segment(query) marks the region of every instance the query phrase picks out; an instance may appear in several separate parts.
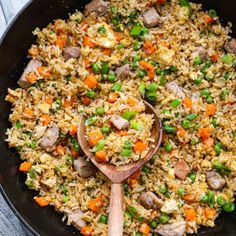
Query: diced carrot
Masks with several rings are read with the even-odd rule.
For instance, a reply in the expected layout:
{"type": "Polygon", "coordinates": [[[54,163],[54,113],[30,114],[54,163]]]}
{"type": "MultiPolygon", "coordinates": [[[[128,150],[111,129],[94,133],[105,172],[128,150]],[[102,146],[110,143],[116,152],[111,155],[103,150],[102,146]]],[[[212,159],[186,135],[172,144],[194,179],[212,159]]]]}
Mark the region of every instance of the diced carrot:
{"type": "Polygon", "coordinates": [[[183,196],[183,200],[188,201],[186,202],[191,203],[195,202],[195,198],[196,199],[194,195],[192,194],[186,194],[183,196]]]}
{"type": "Polygon", "coordinates": [[[136,99],[130,97],[130,98],[127,99],[127,104],[131,106],[135,106],[137,103],[136,99]]]}
{"type": "Polygon", "coordinates": [[[75,135],[77,132],[77,126],[75,125],[71,125],[69,133],[71,135],[75,135]]]}
{"type": "Polygon", "coordinates": [[[59,34],[61,35],[58,35],[55,43],[61,50],[66,44],[67,40],[67,36],[65,35],[59,34]]]}
{"type": "Polygon", "coordinates": [[[39,74],[45,78],[50,78],[51,76],[51,72],[50,68],[43,66],[39,67],[38,66],[37,70],[39,74]]]}
{"type": "Polygon", "coordinates": [[[87,236],[91,236],[91,235],[93,231],[92,227],[88,226],[83,226],[85,227],[82,227],[80,232],[81,232],[82,235],[87,236]]]}
{"type": "Polygon", "coordinates": [[[65,99],[62,106],[64,108],[68,108],[73,107],[73,106],[75,102],[74,98],[70,97],[72,98],[65,99]]]}
{"type": "Polygon", "coordinates": [[[158,4],[162,5],[166,3],[166,0],[157,0],[157,4],[158,4]]]}
{"type": "Polygon", "coordinates": [[[214,139],[210,137],[210,138],[204,140],[204,144],[208,146],[208,147],[212,147],[214,144],[214,139]]]}
{"type": "Polygon", "coordinates": [[[86,46],[91,47],[89,48],[94,48],[95,46],[95,45],[92,41],[92,40],[89,36],[85,36],[83,39],[83,45],[86,46]]]}
{"type": "Polygon", "coordinates": [[[96,76],[92,75],[88,75],[90,76],[87,76],[85,80],[84,81],[84,82],[88,88],[93,89],[97,87],[98,82],[96,76]]]}
{"type": "Polygon", "coordinates": [[[138,184],[138,180],[134,179],[130,179],[129,177],[128,181],[127,181],[129,186],[133,187],[138,184]]]}
{"type": "Polygon", "coordinates": [[[135,142],[134,146],[134,150],[136,153],[140,153],[144,151],[147,147],[146,144],[145,144],[140,140],[139,140],[135,142]]]}
{"type": "Polygon", "coordinates": [[[33,57],[35,57],[39,55],[39,49],[36,47],[32,47],[28,50],[28,54],[33,57]]]}
{"type": "Polygon", "coordinates": [[[155,48],[152,44],[151,41],[146,41],[143,45],[144,51],[145,49],[146,54],[150,55],[154,53],[155,53],[156,49],[155,48]]]}
{"type": "Polygon", "coordinates": [[[217,54],[215,54],[210,57],[210,58],[212,62],[217,62],[219,58],[219,55],[217,54]]]}
{"type": "Polygon", "coordinates": [[[92,130],[89,134],[88,137],[89,135],[89,141],[88,141],[91,147],[95,146],[98,142],[104,138],[104,137],[100,131],[96,130],[92,130]]]}
{"type": "Polygon", "coordinates": [[[189,109],[191,110],[192,108],[192,102],[190,98],[186,97],[185,98],[183,101],[184,106],[189,109]]]}
{"type": "Polygon", "coordinates": [[[101,197],[97,197],[97,198],[89,200],[88,204],[88,208],[93,211],[95,212],[99,212],[99,211],[103,205],[103,199],[101,197]]]}
{"type": "Polygon", "coordinates": [[[31,168],[32,164],[29,162],[25,162],[21,163],[21,164],[19,168],[19,171],[24,172],[29,172],[27,171],[31,168]]]}
{"type": "Polygon", "coordinates": [[[140,169],[138,170],[128,178],[132,179],[139,179],[141,176],[141,170],[140,169]]]}
{"type": "Polygon", "coordinates": [[[139,230],[142,234],[147,235],[149,234],[151,229],[149,225],[145,223],[142,223],[139,229],[139,230]]]}
{"type": "Polygon", "coordinates": [[[36,202],[39,206],[44,207],[49,205],[49,203],[46,199],[45,197],[34,197],[35,202],[36,202]]]}
{"type": "Polygon", "coordinates": [[[205,14],[204,19],[205,24],[210,24],[214,22],[214,20],[211,16],[207,15],[206,16],[205,14]]]}
{"type": "Polygon", "coordinates": [[[91,67],[90,66],[90,60],[86,58],[84,60],[84,64],[85,68],[91,67]]]}
{"type": "Polygon", "coordinates": [[[216,112],[216,106],[213,104],[208,104],[206,107],[206,115],[211,116],[213,116],[216,112]]]}
{"type": "Polygon", "coordinates": [[[111,49],[103,49],[103,54],[109,56],[111,55],[112,51],[111,49]]]}
{"type": "Polygon", "coordinates": [[[56,154],[61,156],[65,154],[66,152],[65,146],[64,148],[62,145],[58,145],[57,147],[56,145],[55,152],[56,154]]]}
{"type": "Polygon", "coordinates": [[[59,34],[64,33],[66,31],[65,26],[64,28],[65,23],[62,19],[59,19],[55,20],[55,24],[54,22],[56,33],[59,34]]]}
{"type": "Polygon", "coordinates": [[[105,151],[101,150],[103,151],[97,151],[95,154],[95,160],[100,163],[106,162],[107,160],[106,159],[106,155],[107,155],[105,151]]]}
{"type": "Polygon", "coordinates": [[[147,62],[143,61],[140,61],[139,64],[142,69],[147,69],[148,71],[148,76],[150,79],[154,79],[155,75],[155,67],[151,64],[147,62]]]}
{"type": "Polygon", "coordinates": [[[129,135],[128,134],[128,132],[124,130],[120,130],[122,131],[117,131],[116,134],[122,137],[125,136],[129,135]]]}
{"type": "Polygon", "coordinates": [[[53,103],[53,99],[49,97],[45,99],[46,103],[50,105],[53,103]]]}
{"type": "Polygon", "coordinates": [[[48,124],[51,122],[52,118],[47,114],[43,114],[40,118],[40,119],[44,126],[50,125],[48,124]]]}
{"type": "Polygon", "coordinates": [[[78,157],[79,155],[79,154],[75,149],[71,149],[70,152],[71,152],[71,156],[74,158],[78,157]]]}
{"type": "Polygon", "coordinates": [[[204,213],[206,217],[206,218],[211,220],[215,218],[216,214],[216,210],[217,209],[208,207],[204,209],[204,213]]]}
{"type": "Polygon", "coordinates": [[[108,98],[108,102],[110,103],[114,103],[118,100],[117,99],[120,95],[117,93],[109,93],[108,98]]]}
{"type": "Polygon", "coordinates": [[[180,138],[185,138],[187,135],[187,133],[183,127],[179,126],[177,130],[177,136],[180,138]]]}
{"type": "Polygon", "coordinates": [[[117,41],[120,42],[124,37],[123,33],[119,32],[115,32],[115,36],[117,41]]]}
{"type": "Polygon", "coordinates": [[[86,33],[88,30],[88,26],[85,24],[87,24],[85,20],[82,20],[80,24],[81,28],[83,28],[83,29],[86,33]]]}
{"type": "Polygon", "coordinates": [[[86,106],[90,105],[90,104],[92,100],[86,96],[85,96],[81,97],[81,99],[82,103],[86,106]]]}
{"type": "Polygon", "coordinates": [[[36,82],[38,78],[36,74],[34,73],[36,72],[31,72],[26,75],[26,80],[32,84],[36,82]]]}
{"type": "Polygon", "coordinates": [[[198,133],[199,136],[204,140],[208,139],[208,137],[209,139],[211,135],[211,131],[210,128],[199,128],[198,133]]]}
{"type": "Polygon", "coordinates": [[[185,215],[185,219],[188,221],[194,221],[195,220],[197,216],[196,211],[192,208],[186,208],[184,209],[185,215]]]}
{"type": "Polygon", "coordinates": [[[23,112],[23,115],[28,118],[31,118],[33,115],[33,110],[29,108],[25,108],[23,112]]]}

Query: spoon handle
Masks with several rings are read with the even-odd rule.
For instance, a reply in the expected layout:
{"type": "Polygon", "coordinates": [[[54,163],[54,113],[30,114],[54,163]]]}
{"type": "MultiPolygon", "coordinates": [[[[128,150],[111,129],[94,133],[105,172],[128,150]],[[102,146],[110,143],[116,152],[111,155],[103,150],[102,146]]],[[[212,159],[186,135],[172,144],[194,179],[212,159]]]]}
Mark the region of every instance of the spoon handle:
{"type": "Polygon", "coordinates": [[[108,236],[123,236],[123,209],[124,205],[123,198],[123,187],[122,183],[112,183],[111,188],[110,206],[109,211],[108,231],[108,236]]]}

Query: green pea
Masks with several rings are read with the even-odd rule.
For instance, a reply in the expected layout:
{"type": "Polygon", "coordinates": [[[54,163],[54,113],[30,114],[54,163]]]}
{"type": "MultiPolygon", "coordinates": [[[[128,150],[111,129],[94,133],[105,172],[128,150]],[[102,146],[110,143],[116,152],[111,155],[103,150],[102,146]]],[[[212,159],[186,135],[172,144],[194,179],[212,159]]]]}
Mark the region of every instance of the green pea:
{"type": "Polygon", "coordinates": [[[206,89],[201,90],[200,95],[201,97],[208,98],[206,97],[210,96],[210,92],[208,88],[204,88],[206,89]]]}
{"type": "Polygon", "coordinates": [[[111,132],[111,128],[107,126],[105,126],[100,129],[103,134],[109,134],[111,132]]]}
{"type": "Polygon", "coordinates": [[[161,186],[160,185],[159,192],[163,194],[167,192],[167,189],[165,185],[161,186]]]}
{"type": "Polygon", "coordinates": [[[176,108],[181,104],[181,100],[177,99],[175,99],[171,102],[170,106],[171,104],[171,107],[176,108]]]}
{"type": "Polygon", "coordinates": [[[106,32],[106,28],[104,26],[100,26],[97,31],[97,32],[101,34],[105,34],[106,32]]]}
{"type": "Polygon", "coordinates": [[[141,33],[143,28],[141,28],[143,27],[139,25],[135,25],[132,29],[130,33],[131,36],[134,37],[138,37],[141,33]]]}
{"type": "Polygon", "coordinates": [[[191,125],[191,122],[190,121],[185,119],[184,121],[183,119],[182,126],[184,129],[189,129],[191,125]]]}
{"type": "Polygon", "coordinates": [[[135,118],[135,117],[137,113],[132,111],[127,111],[123,113],[122,117],[127,120],[129,121],[135,118]]]}
{"type": "Polygon", "coordinates": [[[208,104],[210,104],[214,102],[214,98],[210,95],[209,95],[206,100],[208,104]]]}
{"type": "Polygon", "coordinates": [[[115,82],[116,80],[117,79],[115,74],[114,73],[110,73],[108,76],[108,80],[111,82],[115,82]]]}
{"type": "Polygon", "coordinates": [[[108,216],[104,215],[101,215],[98,221],[99,223],[103,224],[107,224],[108,220],[108,216]]]}
{"type": "Polygon", "coordinates": [[[197,56],[194,60],[194,64],[199,65],[202,63],[201,57],[199,56],[197,56]]]}
{"type": "Polygon", "coordinates": [[[173,149],[172,144],[169,142],[165,144],[165,150],[169,152],[170,151],[173,149]]]}
{"type": "Polygon", "coordinates": [[[73,165],[73,157],[69,155],[67,155],[65,159],[66,159],[66,163],[71,165],[72,163],[73,165]]]}
{"type": "Polygon", "coordinates": [[[63,195],[62,199],[63,203],[65,203],[69,201],[70,199],[70,197],[65,195],[63,195]]]}
{"type": "Polygon", "coordinates": [[[177,194],[180,196],[184,196],[185,194],[185,189],[184,188],[181,188],[177,189],[177,194]]]}
{"type": "Polygon", "coordinates": [[[202,78],[198,77],[194,80],[194,84],[198,85],[202,83],[202,78]]]}
{"type": "Polygon", "coordinates": [[[194,173],[191,173],[187,176],[192,180],[190,181],[195,182],[196,178],[196,173],[192,172],[194,173]]]}
{"type": "Polygon", "coordinates": [[[118,82],[114,83],[110,90],[113,91],[121,91],[122,87],[122,83],[118,82]]]}
{"type": "Polygon", "coordinates": [[[105,112],[105,111],[104,107],[97,107],[96,109],[96,113],[99,115],[103,115],[105,112]]]}
{"type": "Polygon", "coordinates": [[[92,64],[92,68],[94,73],[97,74],[99,74],[101,71],[101,69],[98,64],[94,63],[96,64],[92,64]]]}
{"type": "Polygon", "coordinates": [[[28,146],[33,149],[35,149],[37,146],[37,142],[36,141],[32,141],[28,146]]]}
{"type": "Polygon", "coordinates": [[[219,155],[221,153],[222,147],[222,143],[219,142],[214,145],[214,149],[217,155],[219,155]]]}
{"type": "Polygon", "coordinates": [[[15,125],[17,129],[20,129],[24,127],[24,125],[19,122],[21,121],[17,121],[15,125]]]}
{"type": "Polygon", "coordinates": [[[223,206],[225,203],[226,202],[224,197],[223,196],[219,196],[217,199],[217,204],[221,206],[223,206]]]}
{"type": "Polygon", "coordinates": [[[229,212],[227,213],[233,212],[235,208],[235,204],[232,202],[228,202],[224,204],[223,207],[224,211],[229,212]]]}
{"type": "Polygon", "coordinates": [[[132,150],[127,149],[123,149],[121,152],[121,156],[125,157],[129,157],[132,153],[132,150]]]}
{"type": "Polygon", "coordinates": [[[104,74],[108,74],[109,70],[109,66],[108,62],[103,62],[101,66],[101,73],[104,74]]]}
{"type": "Polygon", "coordinates": [[[159,68],[156,69],[156,74],[159,75],[163,75],[164,74],[162,70],[159,68]]]}
{"type": "Polygon", "coordinates": [[[177,131],[176,127],[172,126],[164,126],[164,131],[168,133],[169,134],[175,134],[177,131]]]}
{"type": "Polygon", "coordinates": [[[158,221],[156,220],[152,220],[150,223],[150,227],[154,229],[158,226],[158,221]]]}
{"type": "Polygon", "coordinates": [[[190,142],[193,146],[194,145],[197,143],[197,139],[193,138],[191,138],[190,142]]]}
{"type": "Polygon", "coordinates": [[[96,94],[94,91],[88,91],[87,93],[87,97],[92,98],[94,98],[96,94]]]}
{"type": "Polygon", "coordinates": [[[138,76],[139,78],[143,78],[147,75],[147,71],[145,70],[139,70],[138,72],[138,76]]]}
{"type": "Polygon", "coordinates": [[[95,124],[97,121],[97,117],[95,116],[93,117],[92,117],[86,120],[85,122],[85,126],[89,126],[95,124]]]}
{"type": "Polygon", "coordinates": [[[161,86],[165,86],[166,82],[167,82],[166,79],[165,75],[161,75],[160,78],[160,84],[161,86]]]}
{"type": "Polygon", "coordinates": [[[148,101],[152,102],[156,102],[157,98],[157,93],[156,92],[148,91],[146,93],[146,97],[148,101]]]}
{"type": "Polygon", "coordinates": [[[193,113],[194,114],[187,115],[185,118],[190,121],[192,121],[196,119],[198,117],[197,114],[193,113]]]}
{"type": "Polygon", "coordinates": [[[164,224],[168,222],[170,218],[169,217],[167,214],[163,213],[160,215],[160,219],[159,219],[161,224],[164,224]]]}

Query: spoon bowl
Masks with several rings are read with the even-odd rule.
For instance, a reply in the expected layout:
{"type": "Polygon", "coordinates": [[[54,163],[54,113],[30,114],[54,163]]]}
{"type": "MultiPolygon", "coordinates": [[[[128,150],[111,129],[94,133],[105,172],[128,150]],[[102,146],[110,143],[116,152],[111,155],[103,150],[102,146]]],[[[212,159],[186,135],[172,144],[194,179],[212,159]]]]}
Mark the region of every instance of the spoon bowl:
{"type": "Polygon", "coordinates": [[[157,152],[162,140],[162,126],[160,121],[153,107],[147,102],[143,100],[145,107],[145,112],[154,116],[154,123],[151,130],[151,138],[155,141],[151,145],[149,151],[146,156],[142,159],[136,162],[125,165],[117,166],[107,163],[101,163],[97,162],[95,158],[94,153],[91,152],[91,148],[88,142],[85,138],[85,119],[83,118],[79,121],[78,128],[77,137],[81,148],[86,155],[97,168],[112,181],[109,215],[108,230],[108,236],[123,236],[123,189],[122,182],[124,181],[138,170],[148,162],[157,152]]]}

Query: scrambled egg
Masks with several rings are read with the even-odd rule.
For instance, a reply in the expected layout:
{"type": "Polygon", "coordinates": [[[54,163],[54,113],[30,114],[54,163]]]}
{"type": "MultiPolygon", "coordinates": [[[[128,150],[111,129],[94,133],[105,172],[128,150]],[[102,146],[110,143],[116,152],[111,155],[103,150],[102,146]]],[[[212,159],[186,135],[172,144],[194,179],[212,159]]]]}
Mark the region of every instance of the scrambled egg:
{"type": "Polygon", "coordinates": [[[174,55],[175,55],[175,51],[167,48],[168,47],[166,47],[162,45],[159,46],[159,47],[156,55],[157,59],[158,62],[164,64],[170,64],[173,59],[174,55]]]}

